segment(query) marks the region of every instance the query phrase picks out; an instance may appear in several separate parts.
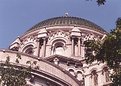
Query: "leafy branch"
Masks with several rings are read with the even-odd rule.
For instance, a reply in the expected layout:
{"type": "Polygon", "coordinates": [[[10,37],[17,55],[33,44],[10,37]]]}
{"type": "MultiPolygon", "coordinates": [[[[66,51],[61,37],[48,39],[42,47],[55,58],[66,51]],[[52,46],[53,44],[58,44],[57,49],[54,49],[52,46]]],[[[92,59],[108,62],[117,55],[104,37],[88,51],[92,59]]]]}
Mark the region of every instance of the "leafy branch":
{"type": "Polygon", "coordinates": [[[105,38],[103,41],[103,42],[92,40],[88,40],[85,42],[85,46],[90,49],[90,52],[86,52],[85,56],[86,60],[87,63],[91,63],[96,60],[98,61],[105,62],[106,62],[108,67],[111,69],[113,69],[113,72],[111,77],[112,79],[112,86],[120,86],[121,84],[121,18],[118,18],[116,22],[116,29],[112,30],[105,38]],[[93,51],[94,53],[94,54],[92,53],[93,51]]]}
{"type": "MultiPolygon", "coordinates": [[[[26,64],[29,64],[29,67],[27,68],[24,67],[11,64],[10,59],[9,55],[8,57],[7,55],[6,60],[4,63],[0,63],[0,77],[1,75],[0,80],[0,84],[3,86],[25,86],[27,84],[26,79],[27,78],[32,76],[31,72],[32,70],[32,68],[37,69],[39,69],[39,66],[35,66],[37,65],[37,61],[27,61],[26,64]]],[[[21,58],[22,59],[20,54],[17,54],[16,57],[17,57],[15,61],[16,64],[20,63],[21,58]]]]}

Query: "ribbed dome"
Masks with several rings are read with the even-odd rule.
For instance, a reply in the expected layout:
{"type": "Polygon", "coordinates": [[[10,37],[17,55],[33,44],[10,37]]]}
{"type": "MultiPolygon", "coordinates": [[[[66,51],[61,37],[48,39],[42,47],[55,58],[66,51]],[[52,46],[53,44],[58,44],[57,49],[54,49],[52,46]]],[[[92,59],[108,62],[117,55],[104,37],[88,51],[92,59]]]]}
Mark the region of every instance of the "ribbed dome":
{"type": "Polygon", "coordinates": [[[72,26],[70,25],[79,26],[85,26],[90,27],[95,30],[97,31],[106,32],[105,30],[104,30],[99,26],[92,22],[88,21],[88,20],[76,17],[72,17],[68,16],[66,17],[56,17],[45,20],[37,24],[30,29],[28,31],[37,29],[43,27],[56,26],[65,26],[63,25],[67,26],[65,25],[72,26]]]}

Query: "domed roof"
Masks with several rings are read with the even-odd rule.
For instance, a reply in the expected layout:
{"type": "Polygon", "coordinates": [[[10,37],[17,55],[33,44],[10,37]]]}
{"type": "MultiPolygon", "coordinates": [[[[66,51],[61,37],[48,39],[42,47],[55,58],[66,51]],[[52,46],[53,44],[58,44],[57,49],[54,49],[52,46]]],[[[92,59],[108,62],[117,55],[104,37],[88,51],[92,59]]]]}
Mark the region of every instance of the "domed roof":
{"type": "Polygon", "coordinates": [[[35,30],[39,28],[53,26],[65,26],[63,25],[67,26],[65,25],[72,26],[70,25],[79,26],[83,26],[92,27],[89,29],[93,29],[97,31],[106,32],[105,30],[104,30],[99,26],[92,22],[85,19],[80,18],[76,17],[64,16],[60,17],[56,17],[52,18],[42,21],[34,26],[27,31],[34,30],[35,30]]]}

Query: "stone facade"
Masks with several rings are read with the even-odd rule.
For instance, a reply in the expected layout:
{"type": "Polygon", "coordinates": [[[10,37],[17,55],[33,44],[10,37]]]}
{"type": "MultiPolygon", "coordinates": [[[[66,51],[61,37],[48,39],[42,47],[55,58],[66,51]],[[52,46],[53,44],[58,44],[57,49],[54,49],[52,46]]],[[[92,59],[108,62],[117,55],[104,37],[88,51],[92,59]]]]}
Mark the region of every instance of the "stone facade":
{"type": "Polygon", "coordinates": [[[84,44],[84,41],[89,40],[101,40],[105,37],[106,33],[102,28],[95,24],[87,20],[76,17],[62,16],[64,17],[57,17],[45,20],[39,23],[31,28],[23,35],[19,37],[10,45],[9,50],[1,50],[0,53],[0,57],[2,61],[5,61],[5,59],[1,57],[5,57],[8,55],[12,58],[11,62],[15,62],[16,54],[18,53],[21,55],[22,59],[20,63],[27,66],[26,62],[27,60],[32,61],[37,61],[37,64],[39,68],[39,70],[33,70],[34,83],[30,82],[28,78],[27,81],[29,85],[27,86],[109,86],[110,82],[110,77],[109,79],[110,72],[107,67],[105,63],[102,63],[94,62],[91,64],[86,64],[85,59],[86,48],[84,44]]]}

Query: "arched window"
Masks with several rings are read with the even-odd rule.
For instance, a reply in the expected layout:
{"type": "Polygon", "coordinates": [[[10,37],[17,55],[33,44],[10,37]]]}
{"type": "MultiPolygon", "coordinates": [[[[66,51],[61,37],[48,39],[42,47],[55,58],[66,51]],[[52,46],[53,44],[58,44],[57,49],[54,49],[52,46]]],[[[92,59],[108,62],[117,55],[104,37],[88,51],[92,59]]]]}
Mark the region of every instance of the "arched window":
{"type": "Polygon", "coordinates": [[[109,75],[110,73],[107,67],[104,67],[102,73],[104,77],[105,81],[105,82],[109,82],[110,80],[110,76],[109,75]]]}
{"type": "Polygon", "coordinates": [[[63,43],[59,42],[60,43],[56,43],[55,46],[54,54],[58,54],[62,55],[64,51],[64,48],[63,43]]]}
{"type": "Polygon", "coordinates": [[[33,45],[29,45],[25,47],[23,51],[28,54],[31,55],[34,53],[33,49],[33,45]]]}
{"type": "Polygon", "coordinates": [[[77,71],[77,79],[80,81],[82,81],[84,77],[83,76],[82,72],[81,71],[77,71]]]}
{"type": "Polygon", "coordinates": [[[62,40],[57,40],[53,42],[53,46],[52,51],[55,56],[55,54],[62,55],[63,55],[65,50],[65,42],[62,40]]]}
{"type": "Polygon", "coordinates": [[[96,71],[97,70],[93,70],[91,73],[91,76],[92,86],[98,86],[98,75],[96,71]]]}
{"type": "Polygon", "coordinates": [[[73,69],[69,69],[69,71],[74,77],[75,75],[74,70],[73,69]]]}

